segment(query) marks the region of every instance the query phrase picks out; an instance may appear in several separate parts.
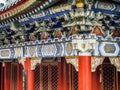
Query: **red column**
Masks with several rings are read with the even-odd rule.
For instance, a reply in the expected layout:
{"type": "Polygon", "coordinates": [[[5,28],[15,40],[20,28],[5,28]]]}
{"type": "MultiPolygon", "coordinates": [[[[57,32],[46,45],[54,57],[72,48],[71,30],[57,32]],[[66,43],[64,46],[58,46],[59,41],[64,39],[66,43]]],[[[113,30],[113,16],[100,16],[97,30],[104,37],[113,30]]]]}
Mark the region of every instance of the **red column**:
{"type": "Polygon", "coordinates": [[[78,90],[92,90],[92,78],[91,65],[91,56],[79,56],[79,69],[78,78],[78,82],[79,86],[78,84],[78,90]]]}
{"type": "Polygon", "coordinates": [[[24,67],[27,72],[27,90],[34,90],[34,71],[30,69],[31,67],[31,63],[29,58],[26,58],[25,65],[24,67]]]}

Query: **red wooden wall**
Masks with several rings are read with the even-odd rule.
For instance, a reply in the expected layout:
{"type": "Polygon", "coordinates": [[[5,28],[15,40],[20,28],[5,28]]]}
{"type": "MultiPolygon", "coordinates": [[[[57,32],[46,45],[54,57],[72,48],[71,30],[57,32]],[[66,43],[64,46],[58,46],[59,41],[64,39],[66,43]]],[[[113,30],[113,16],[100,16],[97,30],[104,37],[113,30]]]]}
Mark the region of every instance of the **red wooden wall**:
{"type": "Polygon", "coordinates": [[[118,90],[120,90],[120,72],[118,72],[118,90]]]}
{"type": "Polygon", "coordinates": [[[2,63],[0,63],[0,90],[3,90],[4,88],[3,89],[4,85],[4,80],[3,82],[4,78],[3,80],[4,76],[3,69],[4,69],[2,65],[2,63]]]}
{"type": "Polygon", "coordinates": [[[18,90],[22,90],[23,85],[22,87],[23,83],[22,85],[23,81],[22,83],[23,79],[22,81],[23,78],[22,77],[22,72],[23,68],[22,65],[21,65],[17,63],[13,63],[15,64],[8,62],[4,63],[5,64],[0,63],[0,90],[14,90],[12,89],[18,90]]]}
{"type": "MultiPolygon", "coordinates": [[[[71,69],[70,71],[70,65],[66,63],[65,58],[63,58],[61,63],[59,63],[59,72],[60,70],[59,75],[59,80],[58,84],[59,82],[58,86],[59,84],[58,88],[60,88],[57,90],[70,90],[70,84],[71,86],[70,81],[71,81],[70,78],[71,77],[70,74],[71,69]]],[[[10,72],[11,74],[11,63],[5,63],[5,64],[4,68],[1,62],[0,65],[0,78],[1,76],[0,81],[0,90],[10,90],[10,84],[11,86],[10,82],[11,78],[10,72]]],[[[101,87],[100,76],[101,70],[100,72],[100,67],[98,67],[96,71],[92,73],[92,90],[102,90],[101,87]]],[[[21,72],[23,68],[20,64],[18,67],[18,84],[17,82],[18,87],[17,85],[18,89],[16,90],[22,90],[22,72],[21,72]]],[[[118,72],[118,90],[120,90],[120,72],[118,72]]]]}
{"type": "Polygon", "coordinates": [[[101,86],[100,77],[101,70],[100,72],[100,67],[98,67],[95,72],[92,73],[92,90],[101,90],[101,86]]]}
{"type": "Polygon", "coordinates": [[[10,79],[11,67],[11,63],[5,63],[4,72],[4,90],[10,90],[10,79]]]}
{"type": "Polygon", "coordinates": [[[70,87],[69,84],[70,86],[69,79],[69,64],[67,64],[65,58],[62,58],[61,64],[62,66],[61,65],[62,70],[62,74],[61,72],[62,77],[62,81],[63,85],[61,89],[59,90],[70,90],[69,87],[70,87]]]}
{"type": "Polygon", "coordinates": [[[2,73],[2,63],[0,63],[0,90],[2,90],[2,79],[1,81],[2,77],[1,79],[2,73]]]}

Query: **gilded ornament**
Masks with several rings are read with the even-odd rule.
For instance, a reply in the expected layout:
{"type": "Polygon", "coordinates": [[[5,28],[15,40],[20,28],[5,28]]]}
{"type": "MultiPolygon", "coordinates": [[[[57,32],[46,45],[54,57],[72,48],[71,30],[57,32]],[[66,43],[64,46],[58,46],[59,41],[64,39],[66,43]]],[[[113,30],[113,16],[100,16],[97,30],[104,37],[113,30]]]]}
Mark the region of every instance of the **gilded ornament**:
{"type": "Polygon", "coordinates": [[[22,48],[17,48],[17,56],[20,57],[21,57],[21,52],[22,54],[21,49],[22,48]]]}
{"type": "Polygon", "coordinates": [[[106,53],[110,53],[115,51],[115,47],[111,46],[110,46],[106,44],[105,47],[105,51],[106,53]]]}
{"type": "Polygon", "coordinates": [[[66,49],[68,54],[71,54],[72,50],[73,50],[72,43],[67,43],[66,45],[66,49]]]}
{"type": "Polygon", "coordinates": [[[3,50],[5,51],[1,51],[1,56],[3,57],[7,57],[8,56],[9,58],[9,54],[10,54],[8,50],[3,50]]]}

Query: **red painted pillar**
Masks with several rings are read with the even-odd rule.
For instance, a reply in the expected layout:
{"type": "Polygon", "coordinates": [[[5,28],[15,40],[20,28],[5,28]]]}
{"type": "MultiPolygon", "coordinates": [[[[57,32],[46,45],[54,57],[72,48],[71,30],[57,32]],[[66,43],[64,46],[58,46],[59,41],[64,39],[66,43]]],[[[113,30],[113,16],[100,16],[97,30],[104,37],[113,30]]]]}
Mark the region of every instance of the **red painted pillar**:
{"type": "Polygon", "coordinates": [[[78,82],[79,86],[78,84],[78,90],[92,90],[92,78],[91,65],[91,56],[79,56],[79,67],[78,78],[78,82]]]}
{"type": "Polygon", "coordinates": [[[34,70],[31,70],[31,62],[29,58],[26,58],[25,65],[24,67],[27,72],[27,90],[34,90],[34,70]]]}

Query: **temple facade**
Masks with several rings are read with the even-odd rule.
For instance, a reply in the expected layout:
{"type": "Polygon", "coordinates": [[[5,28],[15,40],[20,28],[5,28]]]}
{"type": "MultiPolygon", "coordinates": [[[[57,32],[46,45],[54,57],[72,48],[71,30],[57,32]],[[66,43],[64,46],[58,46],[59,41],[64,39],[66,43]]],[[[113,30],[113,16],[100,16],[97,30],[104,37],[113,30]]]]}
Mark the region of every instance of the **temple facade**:
{"type": "Polygon", "coordinates": [[[0,3],[0,90],[120,90],[120,0],[1,0],[0,3]]]}

